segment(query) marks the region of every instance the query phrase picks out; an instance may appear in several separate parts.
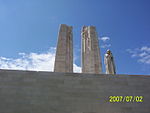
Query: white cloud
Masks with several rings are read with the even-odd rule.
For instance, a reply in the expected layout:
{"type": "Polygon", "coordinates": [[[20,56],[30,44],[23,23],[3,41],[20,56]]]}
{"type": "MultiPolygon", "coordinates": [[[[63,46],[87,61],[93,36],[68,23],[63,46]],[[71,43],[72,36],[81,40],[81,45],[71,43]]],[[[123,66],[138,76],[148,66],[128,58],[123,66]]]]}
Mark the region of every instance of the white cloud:
{"type": "Polygon", "coordinates": [[[107,48],[111,47],[111,44],[105,44],[101,45],[101,48],[107,48]]]}
{"type": "Polygon", "coordinates": [[[104,42],[109,41],[111,39],[108,37],[103,37],[101,38],[98,39],[101,40],[104,42]]]}
{"type": "MultiPolygon", "coordinates": [[[[20,57],[15,59],[16,58],[12,58],[0,57],[0,69],[8,69],[21,70],[25,70],[42,71],[53,71],[54,67],[55,56],[55,52],[56,48],[51,47],[49,51],[45,53],[39,53],[41,54],[35,53],[28,53],[30,54],[22,53],[18,53],[20,57]]],[[[77,66],[76,64],[72,65],[74,66],[74,72],[81,72],[81,67],[77,66]]]]}
{"type": "Polygon", "coordinates": [[[127,49],[127,52],[131,54],[131,57],[136,57],[138,62],[146,64],[150,64],[150,47],[144,46],[143,47],[134,49],[130,50],[132,49],[127,49]]]}
{"type": "Polygon", "coordinates": [[[149,55],[147,54],[149,53],[143,52],[138,55],[141,57],[143,57],[149,55]]]}
{"type": "Polygon", "coordinates": [[[102,40],[102,43],[100,47],[103,48],[107,48],[111,47],[111,44],[109,42],[110,38],[105,36],[106,37],[99,38],[99,40],[102,40]]]}
{"type": "Polygon", "coordinates": [[[141,51],[145,51],[150,52],[150,47],[144,46],[141,48],[141,51]]]}
{"type": "Polygon", "coordinates": [[[77,73],[81,73],[81,67],[80,67],[75,64],[73,64],[74,69],[72,70],[77,73]]]}

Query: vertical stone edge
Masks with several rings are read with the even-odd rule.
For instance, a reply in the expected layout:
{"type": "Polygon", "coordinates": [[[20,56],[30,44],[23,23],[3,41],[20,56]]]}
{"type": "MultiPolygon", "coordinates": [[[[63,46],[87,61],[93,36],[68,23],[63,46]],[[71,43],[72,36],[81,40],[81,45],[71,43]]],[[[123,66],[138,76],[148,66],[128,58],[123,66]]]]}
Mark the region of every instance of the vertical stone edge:
{"type": "Polygon", "coordinates": [[[97,74],[101,74],[102,72],[102,62],[101,58],[100,49],[98,37],[98,32],[97,34],[96,27],[94,26],[89,26],[91,39],[92,40],[92,44],[93,54],[92,53],[94,60],[93,58],[94,72],[97,74]]]}
{"type": "Polygon", "coordinates": [[[61,24],[59,29],[58,36],[57,45],[55,59],[54,68],[54,72],[73,72],[73,40],[72,27],[70,26],[64,25],[66,24],[61,24]]]}

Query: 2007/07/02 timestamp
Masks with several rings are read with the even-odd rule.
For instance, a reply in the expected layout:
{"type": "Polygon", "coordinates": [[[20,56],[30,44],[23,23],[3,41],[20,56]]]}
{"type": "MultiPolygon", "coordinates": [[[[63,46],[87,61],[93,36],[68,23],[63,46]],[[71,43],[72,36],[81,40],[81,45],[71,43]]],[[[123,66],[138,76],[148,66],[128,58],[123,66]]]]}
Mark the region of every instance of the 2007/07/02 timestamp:
{"type": "Polygon", "coordinates": [[[115,102],[143,102],[143,96],[109,96],[109,102],[112,102],[110,103],[115,102]]]}

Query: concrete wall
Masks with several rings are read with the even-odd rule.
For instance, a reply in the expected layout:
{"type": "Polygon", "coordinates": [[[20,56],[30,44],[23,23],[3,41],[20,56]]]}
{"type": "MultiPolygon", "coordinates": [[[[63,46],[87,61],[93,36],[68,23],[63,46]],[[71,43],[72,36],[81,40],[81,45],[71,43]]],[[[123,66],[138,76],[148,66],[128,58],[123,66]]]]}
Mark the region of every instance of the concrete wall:
{"type": "Polygon", "coordinates": [[[0,113],[150,113],[150,76],[122,75],[104,75],[106,74],[99,75],[89,74],[63,73],[41,72],[24,71],[20,71],[0,70],[0,113]],[[143,96],[143,102],[125,102],[109,103],[109,96],[143,96]]]}

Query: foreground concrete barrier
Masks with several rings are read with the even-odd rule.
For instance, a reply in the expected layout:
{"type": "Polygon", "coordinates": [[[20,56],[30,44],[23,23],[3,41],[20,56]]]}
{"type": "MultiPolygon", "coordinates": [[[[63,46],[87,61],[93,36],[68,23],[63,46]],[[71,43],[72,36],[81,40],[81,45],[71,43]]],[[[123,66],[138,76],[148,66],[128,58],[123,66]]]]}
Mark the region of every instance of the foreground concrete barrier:
{"type": "Polygon", "coordinates": [[[150,113],[150,76],[138,75],[115,75],[115,76],[103,74],[93,74],[61,73],[45,72],[23,71],[0,70],[0,113],[150,113]]]}

